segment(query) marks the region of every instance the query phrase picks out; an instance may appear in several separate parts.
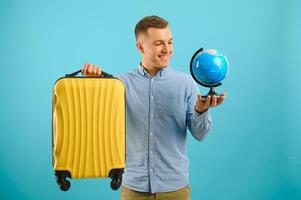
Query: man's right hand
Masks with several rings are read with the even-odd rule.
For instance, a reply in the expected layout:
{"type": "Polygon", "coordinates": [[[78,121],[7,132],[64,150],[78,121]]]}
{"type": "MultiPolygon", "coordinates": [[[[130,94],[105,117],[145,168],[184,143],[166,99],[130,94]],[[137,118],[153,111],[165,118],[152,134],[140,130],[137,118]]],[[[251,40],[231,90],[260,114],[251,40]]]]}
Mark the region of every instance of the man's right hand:
{"type": "Polygon", "coordinates": [[[84,63],[82,70],[82,74],[86,76],[101,76],[102,74],[101,68],[96,65],[86,63],[85,65],[84,63]]]}

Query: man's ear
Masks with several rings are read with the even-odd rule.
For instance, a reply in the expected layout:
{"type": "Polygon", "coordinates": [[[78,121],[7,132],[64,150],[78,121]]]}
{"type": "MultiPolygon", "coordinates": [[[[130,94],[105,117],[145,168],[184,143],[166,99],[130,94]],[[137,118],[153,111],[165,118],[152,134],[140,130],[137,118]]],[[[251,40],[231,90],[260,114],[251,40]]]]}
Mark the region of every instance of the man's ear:
{"type": "Polygon", "coordinates": [[[136,46],[139,52],[142,54],[144,53],[144,51],[142,43],[139,41],[137,41],[136,44],[136,46]]]}

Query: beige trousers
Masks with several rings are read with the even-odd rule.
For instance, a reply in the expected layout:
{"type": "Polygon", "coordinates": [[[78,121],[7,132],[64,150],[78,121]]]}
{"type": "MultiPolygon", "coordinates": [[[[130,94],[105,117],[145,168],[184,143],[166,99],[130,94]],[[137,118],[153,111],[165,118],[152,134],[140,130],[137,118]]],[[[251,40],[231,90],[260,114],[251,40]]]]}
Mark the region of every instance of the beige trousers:
{"type": "Polygon", "coordinates": [[[138,192],[123,186],[121,188],[120,200],[190,200],[190,189],[189,185],[186,186],[178,190],[169,192],[160,192],[154,193],[142,192],[138,192]]]}

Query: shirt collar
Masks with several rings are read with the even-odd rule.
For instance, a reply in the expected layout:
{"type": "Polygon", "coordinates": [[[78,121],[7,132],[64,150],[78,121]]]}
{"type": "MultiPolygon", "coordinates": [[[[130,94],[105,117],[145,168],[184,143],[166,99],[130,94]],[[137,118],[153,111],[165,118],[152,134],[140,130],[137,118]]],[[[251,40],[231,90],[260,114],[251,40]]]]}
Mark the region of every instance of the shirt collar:
{"type": "MultiPolygon", "coordinates": [[[[138,73],[143,76],[145,76],[152,77],[148,72],[141,64],[141,61],[138,67],[138,73]]],[[[153,77],[158,77],[157,76],[161,77],[165,75],[169,70],[170,67],[168,66],[164,68],[157,72],[157,74],[153,77]]]]}

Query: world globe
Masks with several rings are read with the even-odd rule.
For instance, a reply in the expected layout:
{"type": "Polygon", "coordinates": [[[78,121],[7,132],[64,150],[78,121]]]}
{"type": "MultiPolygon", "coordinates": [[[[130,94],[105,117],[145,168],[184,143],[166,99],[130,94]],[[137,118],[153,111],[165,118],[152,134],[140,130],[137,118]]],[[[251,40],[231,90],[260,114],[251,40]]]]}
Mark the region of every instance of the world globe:
{"type": "Polygon", "coordinates": [[[191,74],[195,81],[203,86],[208,87],[210,87],[210,92],[207,94],[212,95],[216,95],[215,90],[214,92],[214,87],[220,86],[222,84],[221,82],[226,76],[228,72],[229,68],[229,64],[228,60],[224,54],[222,52],[215,49],[211,49],[205,50],[202,48],[195,52],[195,53],[191,59],[190,66],[190,70],[191,74]]]}

